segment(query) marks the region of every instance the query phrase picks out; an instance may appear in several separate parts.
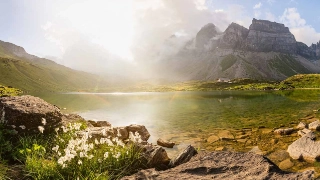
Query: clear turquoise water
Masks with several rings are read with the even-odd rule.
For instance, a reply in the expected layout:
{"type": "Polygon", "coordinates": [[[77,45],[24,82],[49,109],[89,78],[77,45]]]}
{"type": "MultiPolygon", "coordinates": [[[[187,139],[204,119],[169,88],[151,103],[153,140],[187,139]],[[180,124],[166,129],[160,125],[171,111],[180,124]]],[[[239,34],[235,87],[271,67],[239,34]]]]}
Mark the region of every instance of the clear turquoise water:
{"type": "Polygon", "coordinates": [[[277,91],[272,92],[250,91],[224,91],[202,92],[168,92],[134,93],[78,93],[56,94],[34,94],[59,107],[66,113],[77,113],[86,119],[97,120],[106,120],[115,126],[120,126],[132,124],[142,124],[146,126],[151,133],[151,142],[155,142],[157,138],[168,134],[197,136],[200,133],[209,133],[213,129],[221,128],[230,129],[264,126],[268,128],[272,128],[279,127],[281,124],[287,126],[291,123],[298,122],[300,118],[304,117],[313,112],[313,110],[320,108],[320,91],[312,90],[302,90],[298,91],[287,91],[283,92],[277,91]]]}

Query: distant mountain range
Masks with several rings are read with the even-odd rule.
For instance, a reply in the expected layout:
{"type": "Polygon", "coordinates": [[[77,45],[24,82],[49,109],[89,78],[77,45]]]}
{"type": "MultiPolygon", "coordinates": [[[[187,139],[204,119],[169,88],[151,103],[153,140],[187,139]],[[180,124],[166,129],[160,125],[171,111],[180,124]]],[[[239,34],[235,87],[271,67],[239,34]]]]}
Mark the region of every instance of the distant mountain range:
{"type": "MultiPolygon", "coordinates": [[[[282,80],[288,77],[296,74],[319,73],[320,71],[319,61],[320,57],[320,43],[313,44],[309,47],[305,44],[301,42],[297,42],[293,34],[282,24],[265,20],[261,20],[253,19],[249,29],[235,23],[231,23],[224,32],[220,32],[214,24],[210,23],[201,28],[195,37],[187,43],[176,53],[172,55],[164,57],[159,61],[159,72],[167,72],[167,78],[172,77],[179,81],[196,80],[214,80],[220,78],[228,78],[232,79],[239,78],[246,78],[266,80],[282,80]]],[[[171,36],[170,41],[179,40],[179,37],[171,36]]]]}
{"type": "Polygon", "coordinates": [[[12,86],[21,89],[25,91],[63,91],[86,90],[93,90],[101,87],[106,87],[106,82],[99,77],[99,76],[84,72],[78,71],[72,69],[58,64],[50,60],[44,58],[40,58],[36,56],[28,54],[23,48],[14,44],[8,42],[0,41],[0,85],[12,86]]]}
{"type": "MultiPolygon", "coordinates": [[[[309,47],[305,44],[301,42],[297,42],[293,34],[283,24],[262,20],[253,19],[249,29],[232,22],[224,32],[220,32],[215,25],[210,23],[201,28],[194,38],[181,46],[181,41],[178,37],[174,35],[167,39],[165,46],[166,52],[159,52],[155,64],[153,72],[157,74],[158,82],[187,81],[193,80],[208,81],[216,80],[219,78],[227,78],[231,79],[242,78],[247,78],[261,80],[283,80],[292,75],[299,74],[320,73],[320,42],[313,44],[309,47]]],[[[131,80],[135,76],[129,77],[131,78],[112,75],[102,78],[100,76],[72,69],[58,64],[48,59],[42,58],[29,54],[21,47],[11,43],[0,41],[0,85],[12,86],[27,91],[73,91],[78,90],[93,91],[99,89],[105,89],[113,83],[109,82],[119,82],[126,86],[133,82],[140,82],[131,80]]],[[[146,82],[153,82],[157,80],[153,78],[146,82]]]]}

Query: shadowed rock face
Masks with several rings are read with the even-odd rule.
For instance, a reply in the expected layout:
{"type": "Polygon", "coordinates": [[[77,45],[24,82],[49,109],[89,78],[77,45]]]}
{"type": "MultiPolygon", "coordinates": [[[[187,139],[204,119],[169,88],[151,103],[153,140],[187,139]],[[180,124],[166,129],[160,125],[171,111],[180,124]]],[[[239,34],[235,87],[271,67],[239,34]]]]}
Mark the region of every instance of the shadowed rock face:
{"type": "Polygon", "coordinates": [[[44,128],[44,133],[54,132],[54,129],[61,125],[62,118],[62,114],[59,108],[55,106],[50,104],[43,100],[37,97],[26,95],[27,96],[6,97],[0,98],[0,105],[1,123],[5,123],[8,126],[10,126],[19,133],[31,134],[35,134],[40,133],[41,129],[39,129],[39,126],[44,128]]]}
{"type": "Polygon", "coordinates": [[[243,47],[245,44],[245,39],[247,38],[249,31],[248,29],[242,26],[235,23],[230,24],[228,27],[225,31],[223,37],[220,39],[219,48],[225,48],[238,49],[243,48],[243,47]]]}
{"type": "Polygon", "coordinates": [[[196,38],[195,44],[196,48],[202,48],[209,42],[211,38],[219,34],[215,25],[211,23],[208,24],[201,28],[201,30],[197,33],[196,38]]]}
{"type": "Polygon", "coordinates": [[[221,151],[206,153],[199,154],[191,159],[189,162],[185,163],[174,168],[163,171],[157,171],[153,169],[149,169],[140,171],[132,176],[122,178],[125,180],[150,179],[220,179],[278,179],[276,180],[283,179],[285,180],[290,179],[305,179],[303,180],[313,179],[313,171],[307,171],[300,173],[293,173],[285,172],[281,170],[274,164],[266,158],[262,156],[251,153],[241,153],[221,151]]]}
{"type": "Polygon", "coordinates": [[[295,54],[296,52],[296,41],[294,36],[289,30],[289,29],[282,24],[277,23],[264,20],[259,20],[253,19],[251,24],[249,28],[249,32],[248,36],[246,40],[248,50],[262,52],[268,52],[272,51],[276,52],[291,53],[295,54]]]}

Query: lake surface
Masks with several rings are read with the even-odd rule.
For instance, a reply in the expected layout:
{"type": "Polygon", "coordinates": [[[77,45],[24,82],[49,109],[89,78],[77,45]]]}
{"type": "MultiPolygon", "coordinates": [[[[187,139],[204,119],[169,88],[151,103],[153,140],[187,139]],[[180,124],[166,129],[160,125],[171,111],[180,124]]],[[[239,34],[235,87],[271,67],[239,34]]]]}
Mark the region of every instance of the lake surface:
{"type": "MultiPolygon", "coordinates": [[[[56,94],[32,94],[42,98],[51,103],[61,107],[65,113],[77,113],[86,119],[95,120],[107,120],[114,126],[122,126],[132,124],[144,124],[150,132],[151,136],[150,142],[154,143],[160,137],[180,143],[181,147],[185,144],[194,143],[198,137],[205,137],[215,129],[230,129],[255,128],[263,126],[270,129],[278,127],[281,125],[288,126],[293,123],[298,123],[300,119],[314,113],[314,111],[320,108],[320,90],[297,90],[295,91],[274,91],[270,92],[260,91],[224,91],[202,92],[158,92],[116,93],[78,93],[56,94]]],[[[200,140],[198,139],[198,146],[201,146],[200,140]]]]}

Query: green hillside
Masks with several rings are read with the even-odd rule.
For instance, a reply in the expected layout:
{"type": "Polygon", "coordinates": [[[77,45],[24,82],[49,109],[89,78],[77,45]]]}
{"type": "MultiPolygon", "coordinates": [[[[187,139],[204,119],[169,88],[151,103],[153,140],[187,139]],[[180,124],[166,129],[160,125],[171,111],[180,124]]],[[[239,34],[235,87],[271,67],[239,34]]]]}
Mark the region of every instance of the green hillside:
{"type": "Polygon", "coordinates": [[[72,69],[58,64],[53,61],[44,58],[40,58],[36,56],[28,54],[23,48],[12,43],[6,42],[0,40],[0,84],[6,86],[11,86],[22,90],[26,93],[32,91],[79,91],[83,90],[88,91],[93,91],[103,87],[107,87],[107,83],[99,78],[99,76],[84,72],[78,71],[72,69]]]}
{"type": "Polygon", "coordinates": [[[295,88],[320,88],[320,74],[299,74],[288,78],[280,83],[280,86],[284,88],[284,89],[295,88]]]}
{"type": "Polygon", "coordinates": [[[0,97],[7,96],[16,96],[22,93],[22,91],[18,89],[10,87],[8,87],[0,85],[0,97]]]}
{"type": "Polygon", "coordinates": [[[20,89],[24,91],[59,91],[82,90],[92,90],[101,86],[98,76],[87,73],[82,72],[73,70],[69,68],[53,63],[50,65],[40,65],[32,63],[27,61],[9,58],[0,57],[0,83],[7,86],[12,86],[20,89]]]}

